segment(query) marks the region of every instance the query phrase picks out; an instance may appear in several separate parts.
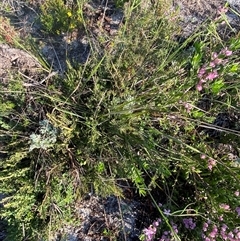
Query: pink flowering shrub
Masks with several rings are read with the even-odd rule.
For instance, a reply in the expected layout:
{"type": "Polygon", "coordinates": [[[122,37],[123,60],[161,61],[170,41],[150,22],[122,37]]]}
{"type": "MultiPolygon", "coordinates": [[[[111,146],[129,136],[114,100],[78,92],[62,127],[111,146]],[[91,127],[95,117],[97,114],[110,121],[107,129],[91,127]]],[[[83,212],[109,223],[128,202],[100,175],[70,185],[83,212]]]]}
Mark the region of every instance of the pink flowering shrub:
{"type": "Polygon", "coordinates": [[[233,52],[226,47],[219,52],[220,53],[213,52],[211,58],[210,62],[207,64],[205,63],[198,71],[198,78],[199,80],[196,86],[196,88],[198,91],[202,91],[204,84],[210,81],[212,81],[220,77],[221,77],[221,70],[224,65],[228,63],[228,57],[232,55],[233,52]]]}
{"type": "MultiPolygon", "coordinates": [[[[194,241],[195,240],[204,241],[216,241],[220,240],[233,241],[240,241],[240,228],[237,224],[240,220],[240,206],[235,207],[227,203],[221,203],[220,202],[218,212],[217,209],[212,211],[213,213],[212,218],[215,214],[216,219],[213,222],[213,219],[209,218],[209,213],[205,215],[201,214],[200,216],[197,212],[194,213],[193,209],[190,208],[183,211],[172,211],[167,205],[161,204],[158,205],[158,209],[160,207],[162,211],[163,219],[158,219],[151,224],[148,228],[143,229],[143,235],[140,237],[142,241],[156,241],[187,240],[191,240],[191,237],[195,237],[194,241]],[[236,221],[231,224],[228,218],[229,214],[231,219],[235,218],[236,221]],[[187,214],[192,212],[191,217],[187,214]],[[166,225],[166,218],[168,221],[168,225],[166,225]],[[188,236],[190,239],[186,239],[188,236]]],[[[232,192],[237,204],[239,201],[239,191],[237,190],[232,192]]],[[[204,153],[203,155],[205,160],[204,153]]]]}
{"type": "MultiPolygon", "coordinates": [[[[149,227],[144,229],[142,240],[147,241],[187,240],[202,241],[216,241],[221,240],[240,241],[240,231],[239,226],[240,220],[239,177],[239,169],[233,167],[233,159],[230,160],[228,151],[217,149],[219,140],[230,145],[238,142],[227,129],[236,128],[225,125],[225,119],[216,120],[219,112],[223,112],[239,105],[239,58],[237,54],[240,48],[239,37],[235,45],[229,41],[225,47],[216,50],[214,45],[199,41],[194,45],[195,51],[191,58],[190,72],[186,87],[182,88],[184,94],[178,102],[183,113],[178,116],[185,123],[174,122],[175,126],[168,133],[178,133],[176,140],[186,136],[185,141],[178,141],[183,151],[176,152],[176,158],[172,160],[173,166],[171,170],[174,171],[170,178],[165,179],[164,184],[160,183],[159,186],[164,186],[167,198],[166,204],[161,206],[161,218],[164,216],[168,221],[163,218],[158,225],[151,224],[149,227]],[[207,136],[208,129],[212,129],[218,131],[218,126],[225,128],[223,135],[216,140],[211,135],[207,136]],[[191,203],[191,211],[185,209],[187,203],[191,203]],[[196,86],[197,91],[192,91],[192,86],[196,86]],[[235,89],[230,94],[229,89],[235,89]],[[188,144],[189,150],[184,149],[188,144]],[[210,106],[205,108],[204,104],[210,106]],[[204,59],[204,55],[209,57],[204,59]],[[175,239],[176,235],[180,239],[175,239]],[[201,129],[198,125],[202,125],[201,129]],[[231,139],[227,137],[231,135],[231,139]],[[188,121],[191,122],[188,126],[188,121]],[[190,134],[188,137],[186,133],[190,134]]],[[[183,79],[182,81],[176,81],[176,89],[183,87],[185,83],[183,79]]],[[[218,9],[223,13],[227,9],[218,9]]],[[[175,120],[178,118],[174,116],[175,120]]]]}
{"type": "Polygon", "coordinates": [[[155,221],[154,220],[153,224],[143,230],[143,233],[142,240],[147,241],[151,241],[155,240],[162,241],[171,241],[178,232],[178,226],[174,223],[172,221],[171,226],[172,230],[171,231],[167,230],[161,230],[162,227],[158,226],[163,223],[161,219],[159,219],[155,221]]]}
{"type": "MultiPolygon", "coordinates": [[[[160,224],[162,224],[162,220],[160,218],[151,225],[143,230],[143,235],[140,240],[147,241],[167,241],[176,240],[175,238],[180,232],[185,233],[187,230],[192,231],[197,230],[197,223],[196,221],[197,217],[193,218],[192,217],[186,218],[186,217],[182,219],[183,226],[181,223],[181,218],[178,223],[179,224],[171,222],[171,230],[167,230],[163,228],[160,224]]],[[[201,230],[201,237],[199,237],[195,240],[210,241],[222,240],[231,241],[240,241],[240,227],[236,226],[232,231],[224,222],[223,217],[220,223],[215,223],[210,220],[203,222],[201,230]]],[[[240,206],[236,210],[240,212],[240,206]]],[[[240,216],[239,212],[238,216],[240,216]]]]}
{"type": "Polygon", "coordinates": [[[240,239],[240,228],[238,227],[237,227],[232,230],[230,230],[228,226],[224,223],[218,224],[219,225],[214,224],[209,220],[208,222],[204,222],[202,230],[202,240],[205,241],[225,240],[228,241],[239,241],[240,239]]]}

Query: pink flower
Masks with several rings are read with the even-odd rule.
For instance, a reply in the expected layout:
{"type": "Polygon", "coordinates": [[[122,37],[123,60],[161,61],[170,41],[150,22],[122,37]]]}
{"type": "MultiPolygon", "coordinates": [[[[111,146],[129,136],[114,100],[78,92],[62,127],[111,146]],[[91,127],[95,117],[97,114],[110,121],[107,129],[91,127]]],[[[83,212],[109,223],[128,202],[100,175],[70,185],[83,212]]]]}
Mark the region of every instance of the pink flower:
{"type": "Polygon", "coordinates": [[[203,225],[203,231],[206,232],[208,228],[209,224],[208,226],[208,223],[205,222],[203,225]]]}
{"type": "Polygon", "coordinates": [[[228,238],[224,231],[221,231],[220,234],[221,234],[221,238],[224,240],[227,240],[228,238]]]}
{"type": "Polygon", "coordinates": [[[196,88],[199,92],[202,91],[203,87],[202,88],[202,83],[199,82],[196,86],[196,88]]]}
{"type": "Polygon", "coordinates": [[[233,231],[236,235],[240,230],[237,226],[233,231]]]}
{"type": "Polygon", "coordinates": [[[228,62],[228,60],[226,59],[222,61],[222,65],[226,65],[228,62]]]}
{"type": "Polygon", "coordinates": [[[231,232],[228,233],[228,238],[230,239],[234,237],[234,234],[231,232]]]}
{"type": "Polygon", "coordinates": [[[215,57],[217,58],[215,58],[211,61],[209,65],[211,65],[209,66],[213,68],[216,67],[218,65],[219,65],[223,63],[223,59],[221,58],[215,57]]]}
{"type": "Polygon", "coordinates": [[[157,220],[153,222],[153,226],[156,227],[158,227],[161,222],[161,219],[160,218],[158,219],[157,220]]]}
{"type": "Polygon", "coordinates": [[[214,61],[215,65],[218,65],[222,63],[223,61],[223,59],[219,58],[215,58],[214,61]]]}
{"type": "Polygon", "coordinates": [[[206,155],[205,154],[201,154],[200,157],[202,159],[206,159],[206,155]]]}
{"type": "Polygon", "coordinates": [[[215,238],[218,233],[218,230],[216,225],[214,225],[213,228],[212,232],[208,235],[212,238],[215,238]]]}
{"type": "Polygon", "coordinates": [[[178,232],[178,226],[176,224],[172,223],[172,227],[175,234],[179,233],[178,232]]]}
{"type": "Polygon", "coordinates": [[[213,231],[217,233],[218,231],[218,229],[216,225],[213,226],[213,231]]]}
{"type": "Polygon", "coordinates": [[[204,66],[200,68],[198,72],[198,77],[200,78],[204,77],[203,76],[206,72],[206,68],[204,66]]]}
{"type": "Polygon", "coordinates": [[[235,237],[238,239],[236,240],[240,240],[240,232],[237,232],[235,235],[235,237]]]}
{"type": "Polygon", "coordinates": [[[226,50],[225,55],[227,56],[231,56],[232,55],[232,51],[228,50],[226,50]]]}
{"type": "Polygon", "coordinates": [[[216,65],[214,61],[210,62],[209,66],[210,64],[210,67],[213,67],[213,69],[216,65]]]}
{"type": "Polygon", "coordinates": [[[207,81],[204,79],[200,79],[199,82],[201,84],[205,83],[207,81]]]}
{"type": "Polygon", "coordinates": [[[239,191],[237,191],[239,190],[235,191],[234,195],[235,193],[235,197],[236,195],[238,198],[239,194],[239,191]]]}
{"type": "Polygon", "coordinates": [[[152,241],[153,240],[156,233],[156,227],[154,227],[151,225],[150,224],[149,228],[143,230],[144,233],[146,238],[145,240],[148,241],[152,241]]]}
{"type": "Polygon", "coordinates": [[[220,221],[223,221],[223,215],[220,215],[219,218],[220,221]]]}
{"type": "Polygon", "coordinates": [[[185,102],[184,104],[185,110],[186,108],[187,113],[190,113],[190,111],[192,108],[192,107],[189,103],[185,102]]]}
{"type": "Polygon", "coordinates": [[[217,233],[213,231],[208,235],[212,238],[215,238],[217,233]]]}
{"type": "Polygon", "coordinates": [[[215,70],[211,72],[206,76],[206,79],[211,80],[212,80],[218,77],[218,74],[216,70],[215,70]]]}
{"type": "Polygon", "coordinates": [[[218,56],[219,55],[215,52],[213,52],[212,55],[212,59],[216,59],[218,56]]]}
{"type": "Polygon", "coordinates": [[[226,204],[220,204],[220,208],[224,209],[225,210],[229,210],[230,208],[230,206],[226,204]]]}
{"type": "Polygon", "coordinates": [[[221,50],[221,54],[222,54],[226,56],[231,56],[232,55],[232,51],[230,50],[226,47],[227,48],[225,48],[221,50]]]}
{"type": "Polygon", "coordinates": [[[212,170],[212,169],[215,165],[216,167],[216,160],[210,158],[208,161],[208,167],[211,172],[212,170]]]}
{"type": "Polygon", "coordinates": [[[223,224],[221,228],[221,229],[224,233],[228,228],[229,227],[225,224],[223,224]]]}

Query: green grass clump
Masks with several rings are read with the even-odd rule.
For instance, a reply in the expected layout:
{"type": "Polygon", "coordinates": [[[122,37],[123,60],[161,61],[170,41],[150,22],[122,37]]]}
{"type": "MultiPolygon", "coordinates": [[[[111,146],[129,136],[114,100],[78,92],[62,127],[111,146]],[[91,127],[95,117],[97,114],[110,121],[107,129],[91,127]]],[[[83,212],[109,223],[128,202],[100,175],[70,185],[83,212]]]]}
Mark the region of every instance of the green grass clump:
{"type": "MultiPolygon", "coordinates": [[[[90,190],[103,196],[114,194],[120,196],[122,191],[117,184],[117,180],[131,180],[139,195],[152,197],[159,214],[164,221],[158,234],[161,238],[163,229],[169,229],[177,240],[201,240],[201,225],[209,218],[214,224],[222,217],[229,228],[234,228],[239,219],[235,212],[240,198],[233,194],[239,191],[240,172],[238,162],[228,157],[231,151],[217,148],[231,143],[233,149],[239,150],[239,62],[238,55],[240,47],[238,39],[234,37],[227,42],[222,42],[220,38],[210,31],[197,33],[181,44],[176,41],[179,30],[172,21],[174,15],[165,16],[166,5],[158,3],[143,6],[141,1],[129,1],[124,8],[125,19],[116,37],[109,39],[111,43],[108,48],[101,47],[101,54],[94,40],[90,37],[91,53],[86,63],[74,67],[70,65],[65,75],[52,78],[44,85],[25,87],[21,84],[23,80],[19,76],[17,80],[18,85],[14,85],[15,78],[1,87],[0,103],[1,107],[0,122],[0,137],[3,144],[0,148],[3,157],[0,163],[0,191],[6,194],[5,205],[1,215],[9,222],[11,240],[36,240],[42,236],[50,240],[54,230],[63,225],[76,222],[74,207],[84,194],[90,190]],[[200,224],[197,228],[185,230],[183,224],[178,225],[180,233],[173,232],[177,229],[172,222],[179,223],[183,217],[190,216],[200,224]],[[219,125],[214,121],[220,112],[229,114],[230,124],[219,125]],[[209,107],[202,107],[201,102],[210,103],[209,107]],[[163,204],[163,208],[158,207],[159,202],[163,204]]],[[[48,0],[42,9],[42,20],[48,32],[67,31],[66,17],[69,10],[62,1],[56,0],[52,6],[48,0]],[[53,25],[54,13],[60,21],[53,25]],[[53,11],[54,4],[59,4],[53,11]]],[[[83,17],[78,12],[76,17],[83,17]]]]}

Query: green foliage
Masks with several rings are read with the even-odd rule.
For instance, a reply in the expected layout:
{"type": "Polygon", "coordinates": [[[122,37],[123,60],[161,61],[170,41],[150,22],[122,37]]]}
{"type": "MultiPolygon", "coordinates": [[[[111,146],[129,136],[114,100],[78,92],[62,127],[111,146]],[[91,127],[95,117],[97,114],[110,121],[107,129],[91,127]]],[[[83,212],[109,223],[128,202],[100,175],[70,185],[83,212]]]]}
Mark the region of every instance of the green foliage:
{"type": "Polygon", "coordinates": [[[73,2],[71,6],[66,5],[63,0],[46,0],[42,6],[41,4],[41,8],[42,14],[41,12],[40,20],[43,26],[44,30],[51,34],[62,34],[60,33],[65,32],[69,31],[70,32],[77,28],[78,28],[83,25],[82,12],[81,5],[77,3],[74,3],[73,2]]]}

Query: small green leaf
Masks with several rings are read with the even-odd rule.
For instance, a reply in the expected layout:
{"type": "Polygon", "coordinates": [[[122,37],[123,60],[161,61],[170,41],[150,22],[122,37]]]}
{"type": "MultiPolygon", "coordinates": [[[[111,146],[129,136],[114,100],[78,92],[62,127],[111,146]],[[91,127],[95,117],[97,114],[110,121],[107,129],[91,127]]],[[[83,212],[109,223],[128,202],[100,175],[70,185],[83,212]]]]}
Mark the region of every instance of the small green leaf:
{"type": "Polygon", "coordinates": [[[238,64],[236,63],[234,64],[233,64],[229,70],[231,72],[237,72],[238,68],[238,64]]]}
{"type": "Polygon", "coordinates": [[[196,110],[198,111],[193,111],[192,113],[193,117],[198,118],[204,116],[204,113],[200,111],[196,110]]]}
{"type": "Polygon", "coordinates": [[[211,88],[213,93],[216,94],[218,94],[224,85],[223,80],[217,80],[219,81],[215,81],[212,85],[211,88]]]}
{"type": "Polygon", "coordinates": [[[240,39],[238,38],[236,39],[234,39],[231,44],[229,48],[234,51],[235,50],[236,50],[240,49],[240,39]]]}
{"type": "Polygon", "coordinates": [[[105,166],[103,162],[100,162],[97,166],[97,171],[98,173],[102,173],[105,169],[105,166]]]}

